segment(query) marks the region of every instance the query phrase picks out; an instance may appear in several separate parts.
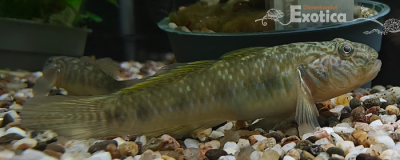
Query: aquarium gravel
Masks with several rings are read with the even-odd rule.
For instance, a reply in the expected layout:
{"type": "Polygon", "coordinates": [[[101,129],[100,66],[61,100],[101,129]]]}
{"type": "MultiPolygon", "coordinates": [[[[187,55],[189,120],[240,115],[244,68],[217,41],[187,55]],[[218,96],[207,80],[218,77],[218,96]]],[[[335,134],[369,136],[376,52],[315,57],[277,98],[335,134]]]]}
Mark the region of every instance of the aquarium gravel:
{"type": "MultiPolygon", "coordinates": [[[[321,127],[317,131],[298,136],[297,124],[293,123],[279,127],[275,130],[266,131],[259,128],[251,129],[252,121],[231,121],[216,127],[207,129],[192,136],[182,139],[176,139],[166,134],[159,137],[133,136],[128,135],[117,137],[106,137],[102,139],[67,139],[50,130],[32,131],[19,128],[19,113],[23,108],[23,102],[33,96],[31,88],[37,79],[42,76],[42,72],[8,71],[2,70],[0,74],[0,160],[109,160],[114,159],[137,160],[148,160],[152,159],[163,160],[192,160],[196,159],[209,160],[256,160],[260,159],[275,160],[306,160],[310,159],[323,160],[343,159],[352,160],[383,159],[381,160],[400,159],[400,123],[399,119],[400,111],[398,107],[400,95],[400,87],[390,86],[385,87],[380,85],[365,89],[361,88],[327,101],[321,102],[316,104],[319,111],[319,123],[321,127]]],[[[162,63],[149,61],[148,63],[126,62],[121,63],[121,79],[133,79],[154,74],[162,63]]],[[[68,95],[66,91],[55,88],[51,95],[59,94],[68,95]]]]}

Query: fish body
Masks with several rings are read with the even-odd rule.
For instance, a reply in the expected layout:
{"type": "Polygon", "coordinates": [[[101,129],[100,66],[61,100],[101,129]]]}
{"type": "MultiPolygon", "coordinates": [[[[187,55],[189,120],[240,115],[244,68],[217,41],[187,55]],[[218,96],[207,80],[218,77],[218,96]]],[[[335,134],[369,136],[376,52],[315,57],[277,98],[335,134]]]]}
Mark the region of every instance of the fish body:
{"type": "Polygon", "coordinates": [[[97,95],[106,95],[134,84],[134,80],[122,81],[115,80],[119,73],[119,64],[108,58],[100,59],[96,61],[86,56],[81,58],[62,56],[55,56],[48,59],[44,65],[43,72],[43,76],[38,79],[33,89],[34,95],[39,96],[46,96],[53,87],[64,88],[68,93],[68,95],[84,96],[97,95]]]}
{"type": "Polygon", "coordinates": [[[174,64],[161,69],[160,73],[145,79],[133,86],[125,88],[109,95],[85,97],[55,96],[29,99],[21,114],[22,126],[31,129],[52,129],[67,137],[94,137],[131,134],[155,136],[163,134],[169,134],[175,136],[181,136],[217,125],[227,120],[252,120],[263,118],[265,130],[285,122],[295,120],[299,125],[300,134],[311,132],[319,126],[317,120],[318,112],[314,103],[324,101],[351,91],[361,86],[374,78],[380,70],[381,63],[375,50],[363,44],[337,38],[331,41],[294,43],[272,47],[257,47],[241,49],[228,53],[217,60],[200,61],[184,64],[174,64]]]}

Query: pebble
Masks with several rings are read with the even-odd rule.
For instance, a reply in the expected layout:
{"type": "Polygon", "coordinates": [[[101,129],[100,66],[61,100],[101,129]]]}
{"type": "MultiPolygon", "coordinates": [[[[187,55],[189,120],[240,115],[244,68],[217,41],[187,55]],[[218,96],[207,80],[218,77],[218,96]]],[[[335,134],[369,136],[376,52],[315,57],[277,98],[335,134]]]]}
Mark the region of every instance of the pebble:
{"type": "Polygon", "coordinates": [[[275,160],[279,160],[280,156],[276,151],[272,150],[267,150],[263,152],[261,159],[275,160]]]}
{"type": "Polygon", "coordinates": [[[379,98],[371,98],[369,99],[368,99],[363,102],[363,106],[367,108],[368,109],[374,106],[380,106],[381,104],[381,102],[379,98]]]}
{"type": "Polygon", "coordinates": [[[126,156],[131,156],[133,157],[137,155],[139,151],[139,149],[138,145],[134,142],[126,142],[118,146],[118,149],[121,155],[126,156]]]}
{"type": "Polygon", "coordinates": [[[223,150],[227,152],[229,154],[234,155],[235,153],[240,151],[240,149],[238,145],[234,142],[228,142],[226,143],[225,144],[223,150]]]}
{"type": "Polygon", "coordinates": [[[393,105],[388,105],[385,110],[386,110],[387,114],[392,115],[399,115],[400,113],[400,112],[399,108],[393,105]]]}
{"type": "Polygon", "coordinates": [[[344,149],[342,149],[338,147],[329,147],[331,148],[327,148],[329,149],[325,151],[330,155],[328,156],[332,156],[333,154],[342,155],[340,156],[345,156],[345,154],[343,150],[344,149]]]}
{"type": "Polygon", "coordinates": [[[24,138],[22,139],[17,141],[13,144],[12,148],[15,150],[22,150],[29,149],[35,147],[38,143],[39,142],[35,139],[29,138],[24,138]]]}
{"type": "Polygon", "coordinates": [[[187,138],[189,139],[185,139],[184,143],[187,149],[188,148],[194,148],[198,149],[199,147],[199,141],[196,141],[198,140],[187,138]]]}
{"type": "Polygon", "coordinates": [[[7,129],[5,133],[6,135],[12,133],[18,134],[24,137],[26,137],[26,131],[23,130],[18,127],[12,127],[8,129],[7,129]]]}
{"type": "Polygon", "coordinates": [[[304,151],[301,153],[300,160],[311,160],[315,159],[315,156],[314,156],[310,153],[306,151],[304,151]]]}
{"type": "Polygon", "coordinates": [[[225,151],[221,149],[211,149],[209,150],[205,153],[206,157],[210,160],[217,160],[220,158],[218,157],[224,156],[229,154],[225,151]]]}
{"type": "Polygon", "coordinates": [[[119,144],[116,141],[112,140],[108,140],[106,141],[98,142],[88,148],[88,152],[92,154],[99,151],[103,150],[107,150],[106,149],[109,144],[114,144],[116,146],[119,144]]]}
{"type": "Polygon", "coordinates": [[[19,140],[25,138],[19,134],[13,133],[9,133],[11,134],[7,134],[1,137],[0,138],[0,144],[4,144],[9,143],[15,140],[19,140]]]}

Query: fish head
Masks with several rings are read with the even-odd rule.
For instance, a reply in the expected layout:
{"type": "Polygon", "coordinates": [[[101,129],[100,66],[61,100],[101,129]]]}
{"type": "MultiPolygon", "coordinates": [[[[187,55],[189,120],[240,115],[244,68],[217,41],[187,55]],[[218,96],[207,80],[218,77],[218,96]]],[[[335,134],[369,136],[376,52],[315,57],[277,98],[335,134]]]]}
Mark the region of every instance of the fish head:
{"type": "Polygon", "coordinates": [[[331,41],[327,42],[323,45],[321,45],[323,52],[320,56],[308,62],[308,84],[311,85],[313,97],[316,102],[324,101],[349,92],[362,86],[375,78],[380,70],[381,66],[381,62],[378,58],[378,52],[371,47],[365,44],[354,42],[340,38],[336,38],[331,41]]]}
{"type": "Polygon", "coordinates": [[[57,56],[55,57],[51,57],[47,59],[43,67],[42,73],[43,71],[43,76],[47,79],[54,79],[54,78],[61,70],[60,60],[64,59],[63,58],[63,56],[57,56]]]}

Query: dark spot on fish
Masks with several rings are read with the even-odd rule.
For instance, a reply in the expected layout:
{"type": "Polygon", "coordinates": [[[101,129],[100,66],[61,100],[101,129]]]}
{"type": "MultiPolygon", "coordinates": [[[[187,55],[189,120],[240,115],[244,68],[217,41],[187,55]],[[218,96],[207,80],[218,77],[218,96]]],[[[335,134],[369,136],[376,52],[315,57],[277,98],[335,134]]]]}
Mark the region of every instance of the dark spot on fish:
{"type": "Polygon", "coordinates": [[[149,117],[149,113],[150,114],[148,110],[142,106],[139,106],[137,110],[137,115],[138,119],[142,121],[146,121],[149,117]]]}

